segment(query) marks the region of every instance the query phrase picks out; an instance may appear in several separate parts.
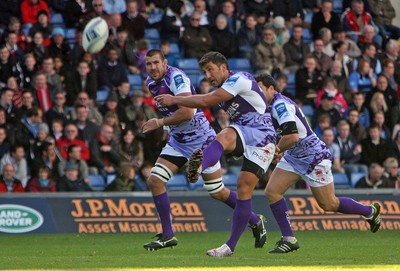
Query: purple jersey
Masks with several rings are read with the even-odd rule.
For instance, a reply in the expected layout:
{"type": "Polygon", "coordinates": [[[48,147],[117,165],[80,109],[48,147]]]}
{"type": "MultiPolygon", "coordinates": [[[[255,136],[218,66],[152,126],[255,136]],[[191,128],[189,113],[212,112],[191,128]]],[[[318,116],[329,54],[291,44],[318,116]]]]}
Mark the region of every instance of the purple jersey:
{"type": "Polygon", "coordinates": [[[265,96],[252,75],[246,72],[230,72],[229,78],[225,81],[221,87],[223,89],[234,96],[233,98],[220,104],[220,106],[228,113],[232,125],[244,127],[243,131],[245,134],[249,133],[248,138],[253,137],[253,140],[257,140],[257,143],[253,142],[251,146],[263,147],[270,143],[275,143],[275,132],[272,125],[270,113],[267,110],[267,101],[265,96]]]}
{"type": "MultiPolygon", "coordinates": [[[[169,125],[170,133],[169,144],[174,148],[185,154],[188,159],[195,148],[203,147],[202,144],[206,145],[215,138],[215,133],[202,111],[197,109],[193,109],[195,113],[194,117],[190,120],[176,125],[169,125]],[[195,144],[198,147],[194,147],[195,144]]],[[[154,97],[163,94],[170,94],[175,96],[184,93],[191,93],[192,95],[196,94],[195,90],[188,77],[182,70],[171,66],[167,66],[166,74],[159,84],[149,77],[146,79],[146,84],[154,97]]],[[[157,102],[158,109],[162,116],[167,117],[171,115],[180,108],[175,105],[167,107],[162,107],[157,102]]]]}
{"type": "Polygon", "coordinates": [[[282,125],[287,122],[295,122],[298,130],[299,140],[296,144],[285,152],[284,155],[285,160],[295,169],[302,174],[309,174],[314,168],[317,165],[324,159],[331,159],[331,154],[325,143],[320,140],[311,129],[303,113],[295,102],[277,92],[276,92],[273,98],[270,109],[271,111],[272,119],[278,138],[281,132],[282,125]]]}

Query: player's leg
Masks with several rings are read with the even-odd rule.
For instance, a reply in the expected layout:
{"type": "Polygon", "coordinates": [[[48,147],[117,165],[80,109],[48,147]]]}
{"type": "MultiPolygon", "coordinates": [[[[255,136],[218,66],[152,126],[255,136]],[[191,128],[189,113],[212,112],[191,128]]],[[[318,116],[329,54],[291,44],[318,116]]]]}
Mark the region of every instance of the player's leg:
{"type": "Polygon", "coordinates": [[[369,224],[370,224],[371,232],[375,233],[379,228],[381,223],[380,214],[380,206],[377,202],[370,205],[365,205],[347,197],[336,197],[334,189],[333,177],[331,172],[330,163],[324,160],[321,164],[317,165],[313,172],[307,176],[311,189],[311,190],[319,205],[324,211],[337,212],[348,214],[358,214],[364,216],[369,224]],[[321,180],[323,178],[324,182],[319,182],[314,180],[321,180]]]}
{"type": "Polygon", "coordinates": [[[282,238],[276,243],[276,247],[268,253],[285,253],[297,250],[299,249],[299,244],[294,235],[290,222],[288,207],[283,194],[292,186],[301,179],[301,176],[295,173],[292,167],[283,159],[282,159],[272,173],[265,190],[265,194],[269,202],[271,210],[282,234],[282,238]]]}
{"type": "Polygon", "coordinates": [[[167,247],[172,247],[177,245],[177,241],[173,230],[171,221],[170,216],[170,203],[168,195],[166,189],[166,184],[169,179],[178,171],[178,166],[171,162],[163,158],[159,157],[154,167],[152,168],[150,177],[147,181],[148,186],[152,194],[155,205],[160,218],[161,223],[162,227],[162,232],[155,237],[159,238],[155,241],[147,243],[144,246],[145,249],[150,250],[156,250],[167,247]]]}

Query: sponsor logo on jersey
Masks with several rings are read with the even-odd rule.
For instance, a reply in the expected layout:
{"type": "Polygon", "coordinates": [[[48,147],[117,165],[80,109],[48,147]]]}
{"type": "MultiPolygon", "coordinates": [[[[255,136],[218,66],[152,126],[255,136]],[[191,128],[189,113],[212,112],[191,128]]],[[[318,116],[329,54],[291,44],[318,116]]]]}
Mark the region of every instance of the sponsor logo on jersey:
{"type": "Polygon", "coordinates": [[[175,74],[174,79],[173,77],[176,87],[176,89],[178,89],[184,85],[184,80],[182,75],[180,74],[176,75],[175,74]]]}
{"type": "Polygon", "coordinates": [[[231,86],[231,87],[234,86],[239,78],[239,76],[235,76],[237,77],[231,77],[226,80],[224,84],[224,85],[231,86]]]}
{"type": "Polygon", "coordinates": [[[280,103],[276,105],[275,104],[274,108],[276,111],[280,119],[285,113],[289,113],[288,112],[284,103],[280,103]]]}
{"type": "Polygon", "coordinates": [[[30,232],[40,227],[43,223],[43,216],[39,212],[34,209],[21,205],[5,204],[0,206],[0,232],[11,233],[23,233],[30,232]]]}

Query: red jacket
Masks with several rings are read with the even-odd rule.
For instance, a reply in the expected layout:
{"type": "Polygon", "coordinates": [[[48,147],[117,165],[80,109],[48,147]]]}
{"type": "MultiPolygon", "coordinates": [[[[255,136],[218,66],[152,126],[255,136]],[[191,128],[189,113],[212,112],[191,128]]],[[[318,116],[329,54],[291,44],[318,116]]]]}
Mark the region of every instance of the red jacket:
{"type": "MultiPolygon", "coordinates": [[[[346,9],[342,16],[342,22],[344,26],[346,32],[359,32],[361,31],[361,27],[358,25],[356,16],[354,14],[349,7],[348,9],[346,9]]],[[[362,22],[363,26],[368,25],[373,25],[373,23],[372,18],[370,14],[364,11],[362,15],[362,22]]],[[[360,32],[359,38],[358,37],[359,41],[362,40],[362,36],[360,32]]]]}
{"type": "Polygon", "coordinates": [[[28,184],[27,187],[27,191],[32,192],[56,192],[56,184],[54,180],[52,179],[51,178],[47,187],[43,187],[40,185],[39,178],[35,177],[36,178],[31,179],[28,184]]]}
{"type": "MultiPolygon", "coordinates": [[[[13,192],[25,192],[24,188],[23,188],[22,184],[19,180],[15,179],[14,180],[12,187],[13,185],[13,192]]],[[[0,192],[8,192],[7,186],[2,177],[0,179],[0,192]]]]}
{"type": "MultiPolygon", "coordinates": [[[[333,98],[334,107],[338,110],[341,115],[344,113],[348,106],[346,101],[342,93],[338,90],[336,94],[333,98]]],[[[317,107],[318,109],[321,105],[321,99],[325,91],[322,89],[317,92],[317,96],[315,100],[316,109],[317,107]]]]}
{"type": "Polygon", "coordinates": [[[21,10],[22,24],[24,24],[28,23],[33,24],[37,23],[37,15],[40,10],[45,10],[49,17],[49,21],[50,19],[50,15],[49,8],[47,4],[44,0],[39,0],[37,5],[32,5],[30,4],[30,0],[24,0],[21,4],[20,8],[21,10]]]}
{"type": "Polygon", "coordinates": [[[76,145],[80,146],[82,150],[81,155],[81,159],[87,161],[90,159],[90,152],[87,146],[83,140],[77,139],[72,140],[72,141],[63,137],[62,137],[58,139],[57,142],[58,147],[61,154],[64,159],[67,159],[68,155],[68,147],[71,145],[76,145]]]}

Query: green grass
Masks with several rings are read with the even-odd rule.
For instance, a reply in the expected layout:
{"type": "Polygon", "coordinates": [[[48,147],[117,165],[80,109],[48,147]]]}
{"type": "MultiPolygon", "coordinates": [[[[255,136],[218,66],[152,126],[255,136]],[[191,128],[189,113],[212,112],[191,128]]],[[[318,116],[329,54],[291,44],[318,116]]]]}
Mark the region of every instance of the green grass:
{"type": "Polygon", "coordinates": [[[179,245],[174,249],[166,249],[155,252],[148,252],[143,249],[143,244],[149,241],[152,236],[148,234],[100,234],[96,235],[56,234],[4,235],[0,235],[0,270],[159,270],[270,270],[294,270],[298,271],[333,270],[346,270],[357,271],[362,270],[389,271],[400,270],[400,231],[381,231],[375,234],[369,232],[349,231],[321,232],[297,232],[301,248],[298,252],[281,255],[273,255],[266,253],[280,237],[277,232],[269,233],[268,244],[262,249],[255,249],[251,232],[246,231],[242,237],[232,257],[226,258],[211,258],[204,254],[209,249],[220,245],[228,238],[228,233],[190,233],[178,235],[179,245]]]}

